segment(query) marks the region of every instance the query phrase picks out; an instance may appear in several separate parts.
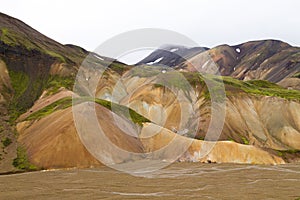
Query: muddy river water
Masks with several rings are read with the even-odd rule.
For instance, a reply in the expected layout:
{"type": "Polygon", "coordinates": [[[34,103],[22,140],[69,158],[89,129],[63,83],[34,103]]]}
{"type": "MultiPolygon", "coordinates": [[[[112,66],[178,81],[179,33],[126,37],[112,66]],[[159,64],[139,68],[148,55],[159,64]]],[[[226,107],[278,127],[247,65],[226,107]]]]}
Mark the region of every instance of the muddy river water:
{"type": "Polygon", "coordinates": [[[276,166],[267,166],[224,164],[175,163],[146,177],[140,177],[134,176],[105,167],[94,169],[76,169],[62,170],[44,171],[0,176],[0,199],[109,199],[212,199],[290,199],[294,200],[300,198],[300,164],[292,164],[276,166]]]}

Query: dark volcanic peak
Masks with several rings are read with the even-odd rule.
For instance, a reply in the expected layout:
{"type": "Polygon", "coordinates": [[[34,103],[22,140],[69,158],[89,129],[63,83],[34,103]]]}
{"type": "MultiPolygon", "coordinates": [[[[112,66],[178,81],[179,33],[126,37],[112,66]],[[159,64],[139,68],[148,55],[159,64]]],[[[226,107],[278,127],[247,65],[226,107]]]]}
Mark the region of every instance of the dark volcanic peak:
{"type": "Polygon", "coordinates": [[[162,46],[153,52],[148,56],[136,64],[137,65],[145,64],[150,65],[164,65],[172,67],[176,66],[181,63],[185,61],[185,60],[194,56],[195,55],[205,51],[209,49],[208,48],[202,47],[190,47],[192,48],[176,45],[166,45],[162,46]]]}
{"type": "Polygon", "coordinates": [[[69,45],[63,45],[49,38],[18,19],[14,18],[0,12],[0,36],[1,46],[11,46],[25,49],[30,51],[34,50],[50,56],[61,61],[66,61],[66,62],[79,64],[86,55],[88,53],[84,49],[69,45]]]}
{"type": "MultiPolygon", "coordinates": [[[[66,44],[64,45],[44,35],[18,19],[14,18],[0,12],[0,49],[10,50],[14,51],[18,50],[23,52],[23,54],[42,54],[51,58],[50,59],[55,60],[58,62],[69,64],[75,66],[80,65],[90,52],[79,46],[71,44],[66,44]]],[[[95,53],[91,53],[101,62],[102,61],[114,62],[116,60],[107,57],[101,56],[95,53]]],[[[0,55],[1,57],[1,50],[0,55]]]]}
{"type": "MultiPolygon", "coordinates": [[[[284,42],[277,40],[259,40],[257,41],[252,41],[232,46],[226,44],[215,47],[211,49],[199,47],[189,48],[181,46],[168,45],[156,50],[136,64],[159,65],[164,65],[187,71],[192,71],[196,68],[205,72],[210,72],[209,66],[203,66],[207,64],[203,59],[209,58],[202,53],[209,54],[211,59],[216,63],[222,76],[231,76],[243,80],[259,79],[268,80],[272,82],[279,82],[286,78],[292,77],[300,71],[300,48],[292,46],[284,42]]],[[[295,80],[293,80],[293,85],[295,85],[295,80]]]]}

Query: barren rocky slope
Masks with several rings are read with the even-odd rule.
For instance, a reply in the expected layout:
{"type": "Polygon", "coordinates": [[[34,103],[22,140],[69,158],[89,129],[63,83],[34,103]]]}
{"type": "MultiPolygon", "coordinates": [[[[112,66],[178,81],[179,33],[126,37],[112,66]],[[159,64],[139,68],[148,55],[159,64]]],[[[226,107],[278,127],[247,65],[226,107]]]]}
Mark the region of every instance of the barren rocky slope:
{"type": "MultiPolygon", "coordinates": [[[[294,90],[287,90],[275,84],[272,84],[265,81],[254,81],[244,82],[236,80],[232,78],[227,77],[223,79],[226,93],[225,104],[225,122],[219,140],[232,140],[265,148],[280,150],[300,149],[300,115],[299,91],[294,90]]],[[[156,85],[160,76],[168,76],[168,73],[172,74],[173,70],[165,73],[146,77],[150,74],[137,75],[136,71],[133,69],[121,78],[116,87],[100,86],[96,97],[112,100],[123,105],[128,106],[157,124],[161,125],[168,129],[188,136],[190,132],[195,132],[195,138],[205,138],[211,119],[211,100],[207,94],[206,84],[201,85],[201,76],[194,73],[187,73],[186,78],[192,83],[194,79],[198,77],[199,84],[194,87],[191,91],[185,91],[184,85],[160,86],[156,85]],[[199,128],[194,128],[196,123],[199,128]],[[120,94],[115,97],[114,94],[120,94]]],[[[177,78],[179,83],[183,81],[174,74],[171,76],[177,78]]],[[[216,120],[222,120],[221,116],[216,120]]],[[[119,78],[113,77],[111,80],[119,78]]]]}

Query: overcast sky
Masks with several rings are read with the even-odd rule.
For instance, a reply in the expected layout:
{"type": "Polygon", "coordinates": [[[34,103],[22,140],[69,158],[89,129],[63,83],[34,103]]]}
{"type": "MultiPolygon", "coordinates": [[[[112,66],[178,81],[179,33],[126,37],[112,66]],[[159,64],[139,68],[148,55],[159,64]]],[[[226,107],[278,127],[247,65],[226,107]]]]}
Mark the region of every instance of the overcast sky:
{"type": "Polygon", "coordinates": [[[0,11],[7,14],[20,19],[34,28],[53,39],[64,44],[69,43],[78,45],[92,51],[100,44],[113,36],[121,33],[127,31],[140,28],[160,28],[172,30],[185,35],[195,41],[201,46],[212,47],[221,44],[236,44],[251,40],[266,39],[279,39],[287,42],[293,45],[300,46],[300,1],[296,0],[223,0],[87,0],[83,1],[69,0],[53,0],[49,1],[33,0],[1,0],[1,4],[0,11]]]}

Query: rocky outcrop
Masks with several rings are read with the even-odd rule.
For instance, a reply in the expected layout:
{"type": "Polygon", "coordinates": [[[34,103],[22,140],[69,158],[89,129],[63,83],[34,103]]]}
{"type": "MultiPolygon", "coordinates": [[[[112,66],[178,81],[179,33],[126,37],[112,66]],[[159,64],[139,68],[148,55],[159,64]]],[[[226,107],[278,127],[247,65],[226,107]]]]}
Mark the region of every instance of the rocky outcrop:
{"type": "Polygon", "coordinates": [[[161,127],[154,124],[149,123],[145,124],[141,132],[140,138],[147,152],[156,152],[153,159],[162,159],[167,160],[174,157],[174,154],[178,153],[178,160],[182,162],[201,162],[208,163],[212,162],[217,163],[237,163],[260,164],[281,164],[285,163],[282,158],[269,154],[269,153],[251,145],[244,145],[229,141],[210,142],[199,140],[192,139],[184,137],[174,133],[167,129],[161,127]]]}
{"type": "Polygon", "coordinates": [[[234,138],[236,140],[242,143],[242,137],[247,138],[250,144],[268,148],[281,150],[296,149],[300,149],[300,120],[299,116],[300,110],[300,106],[299,102],[295,102],[273,97],[251,97],[247,97],[233,98],[229,98],[227,102],[225,125],[223,131],[224,137],[234,138]],[[236,138],[240,136],[240,139],[236,138]]]}

